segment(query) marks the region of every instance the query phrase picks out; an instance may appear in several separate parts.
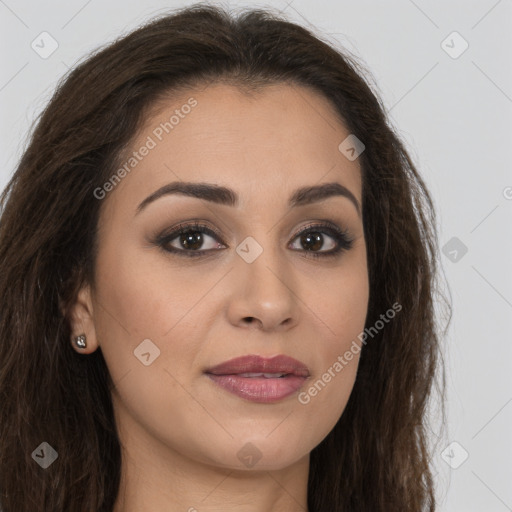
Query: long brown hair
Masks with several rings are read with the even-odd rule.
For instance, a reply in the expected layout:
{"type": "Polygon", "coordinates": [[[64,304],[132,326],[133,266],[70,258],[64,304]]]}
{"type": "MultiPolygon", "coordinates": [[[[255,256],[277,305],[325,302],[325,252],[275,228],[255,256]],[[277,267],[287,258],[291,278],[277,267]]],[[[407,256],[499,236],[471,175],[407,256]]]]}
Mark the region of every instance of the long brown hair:
{"type": "Polygon", "coordinates": [[[368,255],[370,298],[366,326],[371,326],[397,301],[404,309],[363,347],[356,382],[343,415],[321,444],[311,452],[308,497],[309,512],[394,511],[435,510],[435,497],[427,435],[427,408],[440,361],[439,334],[434,309],[437,245],[435,217],[431,196],[402,143],[389,124],[384,107],[364,77],[370,75],[355,58],[314,36],[311,32],[267,10],[244,11],[235,17],[221,8],[198,4],[156,19],[92,55],[65,76],[38,120],[27,148],[0,199],[0,439],[0,499],[4,512],[111,512],[119,489],[121,456],[110,395],[113,384],[100,349],[85,358],[70,347],[69,307],[83,283],[94,285],[97,225],[101,203],[92,192],[106,182],[119,164],[119,158],[140,127],[149,108],[167,93],[211,81],[228,81],[246,89],[274,82],[311,87],[328,99],[346,128],[366,145],[360,157],[363,183],[363,216],[368,255]],[[59,460],[44,471],[33,459],[33,451],[45,441],[57,451],[59,460]]]}

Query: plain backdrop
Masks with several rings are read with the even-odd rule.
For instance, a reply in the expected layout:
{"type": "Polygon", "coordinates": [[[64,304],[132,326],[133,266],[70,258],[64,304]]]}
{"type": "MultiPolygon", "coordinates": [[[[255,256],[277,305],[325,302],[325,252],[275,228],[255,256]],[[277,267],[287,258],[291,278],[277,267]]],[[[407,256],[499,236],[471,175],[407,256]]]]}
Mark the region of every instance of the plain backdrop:
{"type": "MultiPolygon", "coordinates": [[[[223,2],[236,10],[244,6],[264,7],[269,5],[333,43],[354,53],[372,74],[391,121],[425,179],[435,200],[442,251],[440,261],[452,294],[453,319],[443,344],[447,368],[447,434],[434,454],[441,512],[512,512],[512,341],[511,337],[512,317],[512,239],[510,225],[512,218],[512,128],[512,2],[508,0],[455,1],[397,0],[392,1],[276,0],[272,2],[223,2]]],[[[0,27],[2,65],[0,69],[0,189],[4,188],[22,153],[30,126],[50,97],[59,79],[80,59],[94,49],[127,32],[156,14],[193,3],[184,1],[86,0],[56,1],[0,0],[0,27]],[[51,50],[53,45],[59,45],[50,56],[40,54],[51,50]]]]}

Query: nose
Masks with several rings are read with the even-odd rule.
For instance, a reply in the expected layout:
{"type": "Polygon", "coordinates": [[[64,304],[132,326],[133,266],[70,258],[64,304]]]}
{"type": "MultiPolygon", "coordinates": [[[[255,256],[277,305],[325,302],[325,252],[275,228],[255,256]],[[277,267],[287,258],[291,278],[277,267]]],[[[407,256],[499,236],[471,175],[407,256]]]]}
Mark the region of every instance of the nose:
{"type": "Polygon", "coordinates": [[[292,270],[277,251],[265,250],[250,264],[241,257],[235,260],[235,267],[230,274],[232,292],[229,298],[228,311],[228,316],[231,323],[239,327],[259,329],[263,331],[286,330],[291,328],[298,323],[300,301],[295,288],[292,270]]]}

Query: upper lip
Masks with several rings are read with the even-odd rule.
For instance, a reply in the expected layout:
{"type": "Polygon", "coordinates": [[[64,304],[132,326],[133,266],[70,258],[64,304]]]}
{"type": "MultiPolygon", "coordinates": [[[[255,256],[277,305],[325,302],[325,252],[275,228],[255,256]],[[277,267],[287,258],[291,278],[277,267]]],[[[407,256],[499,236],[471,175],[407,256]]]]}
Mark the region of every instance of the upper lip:
{"type": "Polygon", "coordinates": [[[285,355],[278,355],[271,358],[265,358],[258,355],[248,355],[239,357],[226,361],[206,370],[206,373],[217,375],[229,375],[247,373],[278,373],[291,374],[303,377],[309,377],[309,369],[305,364],[295,359],[285,355]]]}

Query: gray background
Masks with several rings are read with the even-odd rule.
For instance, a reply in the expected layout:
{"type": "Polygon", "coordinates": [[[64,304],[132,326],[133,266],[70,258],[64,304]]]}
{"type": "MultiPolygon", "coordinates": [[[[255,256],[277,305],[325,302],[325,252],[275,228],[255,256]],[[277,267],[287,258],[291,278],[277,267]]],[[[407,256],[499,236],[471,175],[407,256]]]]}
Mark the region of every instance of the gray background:
{"type": "MultiPolygon", "coordinates": [[[[266,6],[280,9],[291,19],[305,25],[337,45],[344,46],[360,58],[372,74],[389,113],[392,124],[403,139],[433,194],[437,211],[441,246],[445,248],[440,260],[452,293],[454,316],[444,344],[448,381],[448,431],[434,454],[442,511],[455,512],[512,512],[512,379],[511,364],[512,274],[510,270],[512,239],[509,225],[512,215],[511,132],[512,102],[511,39],[512,4],[510,0],[453,1],[449,2],[412,0],[376,1],[293,0],[268,2],[223,2],[230,6],[266,6]],[[470,46],[461,54],[463,40],[449,35],[456,30],[470,46]]],[[[27,131],[49,98],[60,77],[91,50],[128,31],[159,12],[193,3],[181,1],[88,0],[55,1],[0,0],[0,27],[2,55],[0,74],[1,137],[0,166],[0,189],[4,188],[25,146],[27,131]],[[43,59],[30,45],[45,30],[59,43],[56,52],[43,59]]]]}

